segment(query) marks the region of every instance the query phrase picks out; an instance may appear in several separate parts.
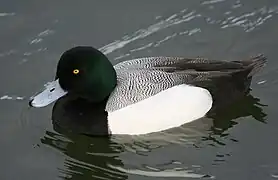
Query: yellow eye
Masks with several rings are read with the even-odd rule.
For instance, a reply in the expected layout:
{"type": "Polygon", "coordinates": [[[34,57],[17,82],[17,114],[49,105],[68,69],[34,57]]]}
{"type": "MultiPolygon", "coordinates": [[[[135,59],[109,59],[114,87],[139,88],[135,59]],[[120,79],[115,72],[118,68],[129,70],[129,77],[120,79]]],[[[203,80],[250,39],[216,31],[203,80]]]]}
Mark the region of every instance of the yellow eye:
{"type": "Polygon", "coordinates": [[[79,69],[74,69],[73,72],[73,74],[78,74],[79,73],[79,69]]]}

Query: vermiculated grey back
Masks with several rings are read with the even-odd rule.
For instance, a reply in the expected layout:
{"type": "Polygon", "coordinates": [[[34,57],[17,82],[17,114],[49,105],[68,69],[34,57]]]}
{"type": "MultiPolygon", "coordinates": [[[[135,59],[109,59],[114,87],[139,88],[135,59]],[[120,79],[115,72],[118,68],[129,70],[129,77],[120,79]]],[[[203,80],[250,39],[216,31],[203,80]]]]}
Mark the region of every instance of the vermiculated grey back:
{"type": "MultiPolygon", "coordinates": [[[[198,82],[204,82],[209,81],[213,78],[222,78],[229,77],[234,73],[247,71],[246,76],[253,67],[249,66],[255,63],[259,64],[258,65],[264,61],[263,56],[258,56],[245,61],[229,61],[209,60],[201,58],[197,58],[193,59],[180,57],[151,57],[134,59],[120,63],[114,66],[118,79],[118,83],[116,88],[111,94],[106,106],[106,110],[111,112],[137,102],[143,100],[171,87],[182,84],[195,84],[198,82]]],[[[253,66],[256,67],[256,64],[253,66]]]]}

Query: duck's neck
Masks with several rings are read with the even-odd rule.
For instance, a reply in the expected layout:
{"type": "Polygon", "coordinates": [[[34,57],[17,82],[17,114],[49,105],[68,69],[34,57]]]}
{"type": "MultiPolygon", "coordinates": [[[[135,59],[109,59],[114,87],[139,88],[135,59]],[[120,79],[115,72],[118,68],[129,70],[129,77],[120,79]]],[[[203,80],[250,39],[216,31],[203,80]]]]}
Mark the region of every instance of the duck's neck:
{"type": "Polygon", "coordinates": [[[114,90],[117,85],[117,75],[115,70],[112,65],[110,71],[106,71],[106,73],[103,73],[102,80],[101,84],[102,84],[100,89],[99,90],[100,96],[102,96],[104,98],[108,98],[110,95],[114,90]]]}
{"type": "Polygon", "coordinates": [[[100,68],[96,70],[100,72],[97,73],[101,76],[97,77],[94,77],[99,79],[99,81],[94,81],[97,82],[92,88],[91,86],[91,92],[88,92],[89,99],[94,102],[99,102],[106,101],[107,99],[114,90],[117,85],[117,75],[115,70],[112,65],[110,70],[106,66],[105,70],[100,67],[100,68]]]}

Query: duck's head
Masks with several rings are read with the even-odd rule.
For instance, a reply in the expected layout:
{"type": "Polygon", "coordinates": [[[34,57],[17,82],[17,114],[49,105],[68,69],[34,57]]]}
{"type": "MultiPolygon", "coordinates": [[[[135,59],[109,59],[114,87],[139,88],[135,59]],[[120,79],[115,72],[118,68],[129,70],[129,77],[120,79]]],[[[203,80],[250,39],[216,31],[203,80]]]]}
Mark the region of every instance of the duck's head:
{"type": "Polygon", "coordinates": [[[80,47],[75,47],[63,53],[58,63],[57,68],[55,80],[49,83],[46,86],[45,90],[33,97],[30,101],[30,105],[34,107],[42,107],[46,106],[67,94],[82,98],[95,103],[101,102],[107,98],[116,86],[117,82],[117,76],[115,70],[110,62],[105,55],[98,50],[92,47],[78,46],[80,47]]]}

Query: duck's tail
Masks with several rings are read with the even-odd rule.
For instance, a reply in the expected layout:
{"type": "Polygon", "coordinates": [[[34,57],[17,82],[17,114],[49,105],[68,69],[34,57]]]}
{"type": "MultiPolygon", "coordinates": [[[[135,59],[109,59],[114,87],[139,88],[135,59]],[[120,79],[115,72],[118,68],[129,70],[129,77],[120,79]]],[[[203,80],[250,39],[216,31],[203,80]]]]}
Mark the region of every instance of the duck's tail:
{"type": "Polygon", "coordinates": [[[263,54],[259,54],[259,55],[253,57],[248,59],[249,60],[245,60],[242,62],[246,63],[247,69],[250,69],[250,71],[248,75],[248,77],[251,77],[257,73],[266,65],[267,59],[263,54]]]}

